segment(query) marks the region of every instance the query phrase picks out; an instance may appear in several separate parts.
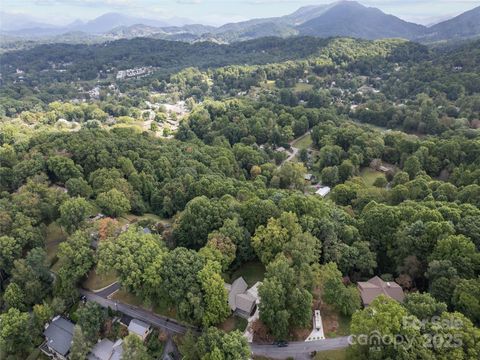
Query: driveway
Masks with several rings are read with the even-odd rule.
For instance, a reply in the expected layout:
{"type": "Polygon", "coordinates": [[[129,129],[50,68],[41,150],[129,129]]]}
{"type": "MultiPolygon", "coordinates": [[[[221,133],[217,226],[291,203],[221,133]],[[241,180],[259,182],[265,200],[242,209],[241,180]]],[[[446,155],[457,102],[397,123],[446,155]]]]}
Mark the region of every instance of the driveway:
{"type": "Polygon", "coordinates": [[[101,297],[106,299],[108,298],[114,293],[120,289],[120,284],[117,282],[111,284],[106,287],[99,290],[93,291],[95,294],[101,297]]]}
{"type": "Polygon", "coordinates": [[[288,347],[282,348],[278,347],[275,345],[266,345],[250,344],[251,350],[254,355],[259,355],[268,357],[274,359],[281,359],[292,358],[296,360],[304,360],[311,359],[310,354],[315,351],[319,352],[321,351],[334,350],[348,347],[349,345],[347,336],[345,337],[341,337],[315,341],[307,342],[291,342],[288,347]]]}

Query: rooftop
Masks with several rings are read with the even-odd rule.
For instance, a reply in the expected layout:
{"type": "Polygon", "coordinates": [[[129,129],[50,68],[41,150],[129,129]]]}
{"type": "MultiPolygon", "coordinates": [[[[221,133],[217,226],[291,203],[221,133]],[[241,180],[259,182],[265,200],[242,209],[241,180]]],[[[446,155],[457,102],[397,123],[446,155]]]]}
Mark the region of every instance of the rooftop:
{"type": "Polygon", "coordinates": [[[60,354],[64,356],[70,351],[71,343],[73,338],[73,334],[74,324],[63,317],[57,316],[52,321],[48,326],[44,332],[44,335],[47,341],[47,346],[51,349],[60,354]]]}
{"type": "Polygon", "coordinates": [[[386,282],[379,277],[375,276],[366,282],[358,282],[357,286],[360,292],[363,304],[367,306],[377,297],[382,294],[400,302],[403,302],[404,296],[403,290],[397,283],[393,282],[386,282]]]}

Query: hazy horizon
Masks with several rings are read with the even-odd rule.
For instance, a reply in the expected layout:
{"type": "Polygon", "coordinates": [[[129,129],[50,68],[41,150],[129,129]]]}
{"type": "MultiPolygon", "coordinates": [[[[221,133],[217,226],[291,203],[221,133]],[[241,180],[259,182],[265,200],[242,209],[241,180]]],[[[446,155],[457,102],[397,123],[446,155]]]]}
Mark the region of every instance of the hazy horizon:
{"type": "MultiPolygon", "coordinates": [[[[0,11],[28,16],[37,21],[55,25],[65,25],[79,19],[84,21],[89,20],[109,12],[118,12],[128,15],[154,19],[167,19],[176,18],[189,19],[185,22],[216,25],[264,17],[282,16],[293,12],[302,6],[328,4],[333,0],[308,1],[296,0],[239,0],[227,1],[205,0],[177,0],[173,1],[153,0],[3,0],[0,6],[0,11]]],[[[386,13],[394,15],[404,20],[426,25],[452,17],[480,5],[480,1],[462,0],[366,0],[358,2],[366,6],[376,7],[386,13]]]]}

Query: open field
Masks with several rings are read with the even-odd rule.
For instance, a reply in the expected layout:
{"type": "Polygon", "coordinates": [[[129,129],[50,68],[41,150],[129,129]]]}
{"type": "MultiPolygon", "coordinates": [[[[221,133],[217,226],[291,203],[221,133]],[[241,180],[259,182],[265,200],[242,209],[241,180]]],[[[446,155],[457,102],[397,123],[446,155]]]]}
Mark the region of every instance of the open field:
{"type": "Polygon", "coordinates": [[[360,172],[360,176],[364,181],[366,186],[373,186],[373,184],[378,177],[385,177],[384,173],[381,172],[367,167],[363,168],[360,172]]]}
{"type": "Polygon", "coordinates": [[[293,89],[296,92],[310,91],[313,87],[313,85],[305,83],[296,83],[293,89]]]}
{"type": "Polygon", "coordinates": [[[292,143],[293,146],[300,149],[300,150],[305,149],[309,149],[312,145],[313,141],[312,140],[311,134],[309,134],[303,137],[299,140],[292,143]]]}
{"type": "Polygon", "coordinates": [[[46,237],[46,245],[47,259],[52,266],[55,262],[59,244],[67,239],[67,235],[57,223],[53,222],[53,223],[49,224],[47,228],[46,237]]]}

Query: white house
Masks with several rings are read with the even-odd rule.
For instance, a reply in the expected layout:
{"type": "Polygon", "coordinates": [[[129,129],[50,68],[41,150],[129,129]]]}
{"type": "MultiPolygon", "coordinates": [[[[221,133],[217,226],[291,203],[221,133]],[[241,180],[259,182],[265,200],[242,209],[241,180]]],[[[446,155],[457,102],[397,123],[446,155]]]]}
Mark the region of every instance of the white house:
{"type": "Polygon", "coordinates": [[[317,195],[322,196],[320,197],[325,197],[331,190],[331,188],[327,186],[320,186],[315,193],[317,195]]]}

